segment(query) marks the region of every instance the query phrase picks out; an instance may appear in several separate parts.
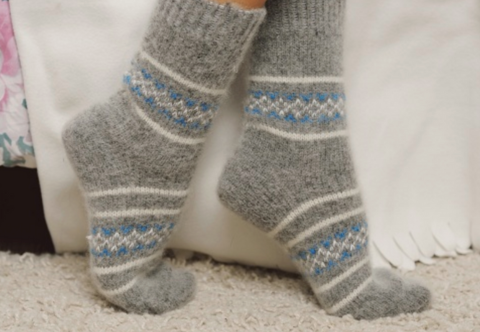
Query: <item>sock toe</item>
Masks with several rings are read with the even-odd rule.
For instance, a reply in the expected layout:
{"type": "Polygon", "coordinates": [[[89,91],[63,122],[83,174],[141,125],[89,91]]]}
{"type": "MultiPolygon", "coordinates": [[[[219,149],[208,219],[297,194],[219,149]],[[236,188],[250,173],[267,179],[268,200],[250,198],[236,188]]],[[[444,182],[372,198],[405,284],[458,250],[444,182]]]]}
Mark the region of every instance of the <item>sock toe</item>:
{"type": "Polygon", "coordinates": [[[371,320],[376,318],[394,316],[404,313],[413,313],[423,311],[429,307],[431,299],[431,293],[429,289],[410,279],[406,279],[387,269],[374,269],[371,284],[345,307],[335,314],[341,316],[351,314],[354,318],[371,320]]]}
{"type": "Polygon", "coordinates": [[[416,281],[410,279],[406,279],[405,284],[406,292],[409,294],[408,297],[410,300],[406,303],[409,304],[404,312],[408,313],[421,312],[431,307],[432,295],[431,291],[427,287],[416,281]]]}
{"type": "Polygon", "coordinates": [[[167,262],[163,262],[157,267],[138,280],[134,287],[127,292],[110,300],[114,303],[126,311],[140,314],[144,313],[159,314],[179,308],[186,304],[194,297],[196,289],[196,283],[194,275],[187,271],[174,269],[167,262]]]}
{"type": "Polygon", "coordinates": [[[429,307],[431,299],[431,294],[430,290],[416,281],[411,279],[405,278],[390,270],[386,269],[374,269],[374,278],[377,282],[377,285],[381,283],[383,290],[389,294],[389,298],[392,299],[391,307],[398,307],[392,310],[394,316],[401,313],[409,313],[420,312],[429,307]]]}

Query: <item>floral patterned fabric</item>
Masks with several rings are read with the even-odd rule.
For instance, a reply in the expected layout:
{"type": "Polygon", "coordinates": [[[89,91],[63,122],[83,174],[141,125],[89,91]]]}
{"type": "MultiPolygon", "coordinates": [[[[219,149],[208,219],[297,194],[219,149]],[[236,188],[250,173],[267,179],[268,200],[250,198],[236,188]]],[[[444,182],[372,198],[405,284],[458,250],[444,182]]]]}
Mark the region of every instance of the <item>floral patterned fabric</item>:
{"type": "Polygon", "coordinates": [[[23,80],[10,15],[10,6],[8,0],[0,0],[0,166],[10,167],[14,166],[35,167],[33,156],[34,152],[31,139],[30,128],[23,85],[23,80]]]}

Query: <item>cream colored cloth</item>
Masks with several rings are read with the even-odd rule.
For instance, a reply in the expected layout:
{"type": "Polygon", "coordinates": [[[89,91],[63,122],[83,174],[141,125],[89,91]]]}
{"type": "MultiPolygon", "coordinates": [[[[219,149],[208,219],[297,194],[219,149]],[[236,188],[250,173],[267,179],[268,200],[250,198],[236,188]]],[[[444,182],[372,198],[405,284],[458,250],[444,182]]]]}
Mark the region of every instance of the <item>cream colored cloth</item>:
{"type": "Polygon", "coordinates": [[[417,1],[411,0],[368,0],[349,2],[347,19],[346,62],[346,83],[348,102],[348,115],[353,149],[371,228],[371,239],[375,246],[388,261],[403,268],[412,269],[416,260],[428,262],[427,258],[467,252],[473,242],[480,247],[480,165],[477,160],[480,152],[479,130],[480,90],[480,2],[476,0],[417,1]]]}

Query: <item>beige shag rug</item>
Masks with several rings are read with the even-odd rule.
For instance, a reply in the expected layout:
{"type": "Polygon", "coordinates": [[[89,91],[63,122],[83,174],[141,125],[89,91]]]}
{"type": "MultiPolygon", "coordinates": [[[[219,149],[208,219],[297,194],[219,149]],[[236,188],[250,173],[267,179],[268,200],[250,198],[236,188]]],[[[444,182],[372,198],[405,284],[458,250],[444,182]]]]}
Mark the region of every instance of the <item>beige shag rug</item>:
{"type": "Polygon", "coordinates": [[[316,331],[366,331],[370,332],[407,331],[480,331],[480,255],[473,254],[452,259],[442,259],[432,266],[419,265],[410,276],[421,278],[430,285],[435,295],[433,309],[423,313],[376,320],[371,322],[354,320],[350,317],[340,318],[327,316],[318,306],[312,294],[298,276],[265,269],[216,263],[205,257],[196,258],[186,263],[175,262],[196,273],[198,283],[198,290],[195,300],[181,309],[158,316],[128,314],[111,307],[94,292],[87,273],[87,258],[81,255],[41,256],[27,254],[20,256],[0,252],[0,331],[36,331],[92,331],[96,332],[119,331],[135,332],[140,331],[207,331],[211,332],[236,331],[316,331]]]}

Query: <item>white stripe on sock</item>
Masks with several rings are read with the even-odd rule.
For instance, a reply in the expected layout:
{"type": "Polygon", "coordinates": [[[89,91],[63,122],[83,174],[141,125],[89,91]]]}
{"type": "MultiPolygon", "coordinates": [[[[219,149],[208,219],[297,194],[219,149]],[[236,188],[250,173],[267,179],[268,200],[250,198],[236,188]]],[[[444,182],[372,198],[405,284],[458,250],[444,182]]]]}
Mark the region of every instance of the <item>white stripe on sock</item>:
{"type": "Polygon", "coordinates": [[[120,188],[87,193],[87,196],[92,197],[114,196],[117,195],[143,194],[147,195],[148,194],[164,196],[181,197],[187,196],[189,190],[166,190],[154,188],[140,187],[123,187],[125,188],[120,188]]]}
{"type": "Polygon", "coordinates": [[[135,267],[140,266],[159,258],[162,257],[163,253],[162,251],[150,256],[136,260],[131,261],[124,264],[110,267],[92,267],[91,270],[92,273],[101,276],[99,275],[113,274],[122,272],[131,269],[135,267]]]}
{"type": "Polygon", "coordinates": [[[343,192],[331,194],[326,196],[317,198],[306,202],[302,204],[294,210],[284,219],[271,231],[267,234],[272,238],[276,236],[279,232],[283,230],[286,226],[300,215],[304,213],[311,208],[317,205],[332,201],[354,196],[360,193],[360,189],[356,188],[355,189],[349,190],[343,192]]]}
{"type": "Polygon", "coordinates": [[[297,141],[305,141],[324,140],[339,137],[347,137],[348,135],[347,130],[341,130],[316,134],[308,134],[292,133],[284,131],[271,127],[261,124],[248,123],[247,127],[253,128],[259,130],[265,131],[271,134],[284,138],[297,141]]]}
{"type": "Polygon", "coordinates": [[[110,290],[105,290],[100,287],[97,288],[99,288],[99,292],[108,297],[119,295],[124,293],[131,289],[136,283],[139,277],[140,276],[136,276],[128,283],[123,286],[116,289],[110,290]]]}
{"type": "Polygon", "coordinates": [[[339,276],[328,283],[319,287],[315,289],[315,293],[323,293],[331,289],[336,286],[340,283],[345,280],[369,262],[370,259],[371,258],[367,257],[357,263],[344,273],[339,276]]]}
{"type": "Polygon", "coordinates": [[[140,52],[140,57],[148,61],[159,70],[173,79],[179,83],[187,87],[207,94],[214,95],[223,95],[226,93],[226,89],[214,89],[206,87],[191,81],[176,73],[166,66],[162,64],[155,59],[144,51],[140,52]]]}
{"type": "Polygon", "coordinates": [[[352,217],[361,213],[365,210],[361,207],[343,214],[335,216],[325,220],[319,221],[319,222],[303,232],[299,234],[293,239],[287,243],[287,247],[291,248],[295,245],[312,235],[314,233],[320,230],[333,224],[348,218],[352,217]]]}
{"type": "Polygon", "coordinates": [[[107,211],[93,213],[93,217],[100,218],[114,218],[131,217],[135,217],[161,215],[175,215],[180,213],[180,209],[131,209],[127,210],[107,211]]]}
{"type": "Polygon", "coordinates": [[[332,307],[326,310],[328,314],[334,314],[354,300],[370,283],[372,280],[372,276],[368,278],[358,287],[344,299],[342,300],[332,307]]]}
{"type": "Polygon", "coordinates": [[[303,84],[324,83],[343,83],[343,77],[322,76],[320,77],[291,77],[269,76],[250,76],[250,81],[257,82],[279,83],[296,84],[303,84]]]}
{"type": "Polygon", "coordinates": [[[171,133],[166,130],[152,120],[136,105],[135,106],[136,112],[151,128],[159,134],[167,138],[176,143],[188,145],[195,145],[200,144],[205,142],[205,138],[192,138],[182,137],[171,133]]]}

